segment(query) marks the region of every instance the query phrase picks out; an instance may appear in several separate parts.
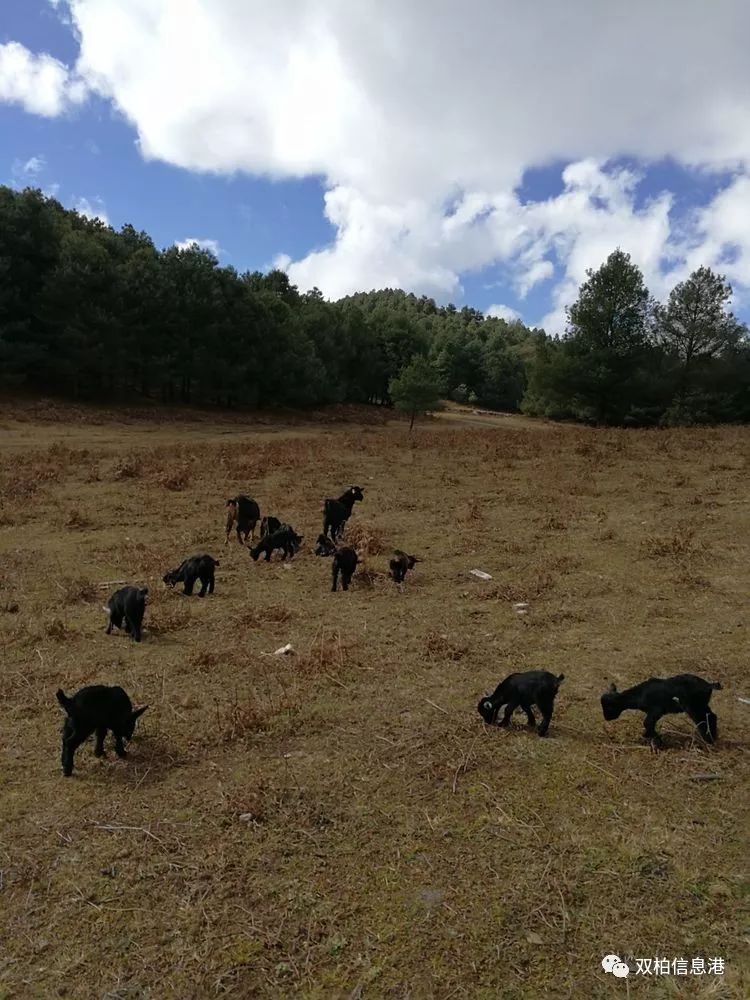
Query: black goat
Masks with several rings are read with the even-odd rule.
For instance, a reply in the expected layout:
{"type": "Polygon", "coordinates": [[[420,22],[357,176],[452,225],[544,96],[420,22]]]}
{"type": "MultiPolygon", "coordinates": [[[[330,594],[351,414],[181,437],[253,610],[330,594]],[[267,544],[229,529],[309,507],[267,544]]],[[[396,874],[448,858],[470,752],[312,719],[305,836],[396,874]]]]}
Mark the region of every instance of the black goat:
{"type": "Polygon", "coordinates": [[[167,573],[163,578],[163,582],[172,588],[179,582],[184,582],[184,594],[190,596],[193,592],[193,588],[196,580],[200,578],[201,584],[200,597],[204,597],[206,593],[213,594],[215,586],[214,570],[220,563],[208,554],[194,556],[182,562],[178,568],[167,573]]]}
{"type": "Polygon", "coordinates": [[[390,569],[393,580],[398,583],[403,583],[407,572],[411,569],[420,561],[417,557],[407,554],[400,550],[394,550],[394,557],[390,561],[390,569]]]}
{"type": "Polygon", "coordinates": [[[316,542],[315,555],[327,557],[335,554],[336,550],[336,546],[334,542],[325,535],[321,533],[318,537],[316,542]]]}
{"type": "Polygon", "coordinates": [[[356,551],[349,547],[342,547],[335,552],[332,565],[332,591],[336,592],[337,588],[339,573],[341,574],[342,589],[347,592],[350,583],[359,561],[356,551]]]}
{"type": "Polygon", "coordinates": [[[701,736],[707,743],[714,743],[718,737],[717,716],[710,710],[709,703],[713,691],[722,689],[720,682],[709,682],[693,674],[681,674],[668,678],[651,678],[622,692],[618,692],[614,683],[601,697],[601,704],[605,720],[610,721],[617,719],[624,710],[634,709],[645,713],[644,728],[644,738],[658,742],[660,738],[656,731],[656,724],[663,715],[669,714],[686,713],[696,725],[701,736]]]}
{"type": "Polygon", "coordinates": [[[123,628],[137,642],[141,642],[142,624],[145,612],[145,602],[148,588],[139,588],[132,586],[126,586],[115,592],[108,600],[104,608],[109,618],[106,634],[111,634],[113,627],[123,628]]]}
{"type": "Polygon", "coordinates": [[[554,701],[560,684],[564,679],[564,675],[555,675],[548,671],[536,670],[519,673],[512,673],[502,681],[491,695],[482,699],[478,705],[478,710],[487,724],[493,724],[502,705],[507,706],[499,726],[508,726],[513,712],[520,706],[526,714],[529,727],[536,727],[536,720],[531,708],[535,704],[542,713],[542,720],[538,730],[538,735],[543,738],[547,733],[553,713],[554,701]]]}
{"type": "Polygon", "coordinates": [[[236,522],[236,536],[239,544],[247,544],[248,534],[253,541],[255,527],[260,517],[260,510],[256,501],[243,495],[240,495],[234,498],[227,500],[226,505],[229,509],[227,514],[226,533],[225,545],[228,544],[233,524],[236,522]]]}
{"type": "Polygon", "coordinates": [[[295,553],[300,547],[304,536],[299,536],[290,526],[284,526],[279,530],[262,538],[256,546],[249,551],[253,560],[257,561],[261,554],[265,553],[266,561],[270,561],[273,551],[278,548],[283,550],[283,560],[288,557],[293,558],[295,553]]]}
{"type": "Polygon", "coordinates": [[[130,698],[120,686],[95,685],[82,688],[72,698],[65,695],[61,688],[57,690],[56,695],[58,701],[65,711],[67,717],[63,726],[61,759],[64,776],[72,775],[75,750],[96,731],[95,756],[105,757],[104,740],[108,730],[113,733],[117,756],[124,759],[127,755],[123,742],[132,739],[136,721],[147,710],[147,705],[134,711],[130,698]]]}
{"type": "Polygon", "coordinates": [[[263,538],[280,530],[284,525],[278,518],[271,516],[266,516],[261,520],[260,535],[263,538]]]}
{"type": "Polygon", "coordinates": [[[362,487],[352,486],[338,499],[328,499],[324,501],[324,517],[323,534],[328,536],[330,531],[331,540],[335,541],[341,536],[347,521],[351,515],[354,503],[364,499],[362,487]]]}

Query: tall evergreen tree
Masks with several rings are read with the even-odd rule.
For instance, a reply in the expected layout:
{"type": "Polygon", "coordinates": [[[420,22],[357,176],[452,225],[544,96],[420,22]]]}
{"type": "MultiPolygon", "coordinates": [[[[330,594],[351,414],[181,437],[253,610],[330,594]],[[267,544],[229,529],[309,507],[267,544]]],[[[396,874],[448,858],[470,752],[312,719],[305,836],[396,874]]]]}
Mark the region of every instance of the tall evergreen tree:
{"type": "Polygon", "coordinates": [[[701,374],[705,385],[707,371],[715,359],[734,351],[747,332],[728,308],[732,293],[731,286],[722,275],[715,274],[709,267],[700,267],[672,290],[666,305],[657,307],[657,334],[660,342],[674,362],[676,371],[675,389],[671,412],[674,417],[687,417],[705,393],[701,391],[701,374]]]}

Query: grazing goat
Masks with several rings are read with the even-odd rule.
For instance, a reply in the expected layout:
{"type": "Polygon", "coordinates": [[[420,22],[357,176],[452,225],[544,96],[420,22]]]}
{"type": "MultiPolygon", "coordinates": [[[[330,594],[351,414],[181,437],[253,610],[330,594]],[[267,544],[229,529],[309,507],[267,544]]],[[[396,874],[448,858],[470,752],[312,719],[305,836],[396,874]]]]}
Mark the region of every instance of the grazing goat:
{"type": "Polygon", "coordinates": [[[253,541],[255,527],[260,517],[260,510],[256,501],[243,495],[227,500],[226,505],[229,509],[227,515],[225,545],[228,544],[233,524],[236,520],[236,536],[239,544],[247,544],[248,534],[253,541]]]}
{"type": "Polygon", "coordinates": [[[718,737],[717,716],[710,710],[709,703],[713,691],[722,689],[720,682],[709,682],[693,674],[681,674],[668,678],[651,678],[622,692],[618,692],[614,683],[601,697],[601,704],[605,720],[610,721],[617,719],[624,710],[633,709],[645,713],[644,728],[644,738],[658,742],[661,738],[656,732],[656,724],[664,714],[686,713],[696,725],[701,736],[707,743],[714,743],[718,737]]]}
{"type": "Polygon", "coordinates": [[[339,573],[341,574],[342,589],[347,592],[353,575],[358,565],[358,556],[354,549],[347,547],[342,547],[336,551],[333,559],[332,568],[332,591],[336,592],[337,588],[339,573]]]}
{"type": "Polygon", "coordinates": [[[323,534],[328,536],[330,531],[331,540],[336,541],[342,534],[347,521],[351,515],[354,503],[364,499],[362,487],[352,486],[336,500],[328,499],[324,501],[324,519],[323,534]]]}
{"type": "Polygon", "coordinates": [[[299,536],[290,526],[284,526],[279,530],[262,538],[256,546],[249,551],[253,560],[257,561],[260,555],[264,552],[266,561],[270,561],[273,551],[278,548],[283,550],[283,560],[288,557],[293,558],[295,553],[300,547],[304,536],[299,536]]]}
{"type": "Polygon", "coordinates": [[[124,630],[137,642],[141,642],[142,624],[145,612],[145,602],[148,588],[139,588],[132,586],[126,586],[115,592],[108,600],[104,608],[109,618],[106,634],[111,634],[113,627],[122,628],[124,622],[124,630]]]}
{"type": "Polygon", "coordinates": [[[96,731],[95,756],[105,757],[104,742],[108,729],[113,733],[117,756],[124,759],[127,755],[123,743],[132,739],[136,721],[147,710],[147,705],[134,711],[130,698],[120,686],[95,685],[82,688],[72,698],[65,695],[61,688],[57,690],[56,697],[67,716],[63,727],[61,760],[64,776],[72,775],[75,750],[96,731]]]}
{"type": "Polygon", "coordinates": [[[327,557],[335,554],[336,550],[336,546],[334,542],[325,535],[321,533],[318,537],[316,542],[315,555],[327,557]]]}
{"type": "Polygon", "coordinates": [[[554,701],[560,684],[564,679],[564,675],[555,675],[547,671],[536,670],[519,673],[512,673],[499,684],[492,695],[484,698],[479,702],[478,710],[487,724],[493,724],[502,705],[507,706],[499,726],[508,726],[513,712],[520,706],[526,714],[529,727],[534,728],[537,723],[531,707],[535,704],[542,713],[542,720],[537,733],[541,737],[546,736],[553,713],[554,701]]]}
{"type": "Polygon", "coordinates": [[[182,562],[178,568],[167,573],[163,578],[163,582],[172,588],[179,582],[184,582],[184,594],[190,596],[193,592],[193,588],[196,580],[200,579],[201,583],[200,598],[204,597],[206,593],[213,594],[215,586],[214,570],[220,563],[208,554],[194,556],[182,562]]]}
{"type": "Polygon", "coordinates": [[[411,569],[420,561],[417,557],[407,554],[400,550],[394,550],[394,557],[390,561],[390,570],[393,580],[397,583],[403,583],[407,572],[411,569]]]}
{"type": "Polygon", "coordinates": [[[280,530],[284,525],[278,518],[271,516],[266,516],[261,521],[260,536],[263,538],[280,530]]]}

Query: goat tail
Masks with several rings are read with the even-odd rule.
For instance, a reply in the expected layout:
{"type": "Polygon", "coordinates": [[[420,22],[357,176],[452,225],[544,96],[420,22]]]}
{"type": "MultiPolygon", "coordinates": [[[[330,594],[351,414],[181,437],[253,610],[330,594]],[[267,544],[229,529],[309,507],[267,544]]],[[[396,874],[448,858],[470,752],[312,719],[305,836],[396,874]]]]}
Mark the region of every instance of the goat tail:
{"type": "Polygon", "coordinates": [[[69,716],[71,713],[70,709],[71,707],[71,699],[66,696],[61,688],[56,691],[56,697],[58,701],[62,707],[66,712],[69,716]]]}
{"type": "Polygon", "coordinates": [[[558,684],[562,682],[565,678],[565,675],[561,673],[562,674],[558,675],[557,680],[558,684]]]}
{"type": "Polygon", "coordinates": [[[143,597],[147,596],[149,592],[148,587],[144,587],[139,589],[139,594],[143,597]]]}
{"type": "Polygon", "coordinates": [[[722,690],[722,686],[721,682],[712,682],[711,684],[710,682],[710,687],[714,690],[722,690]]]}

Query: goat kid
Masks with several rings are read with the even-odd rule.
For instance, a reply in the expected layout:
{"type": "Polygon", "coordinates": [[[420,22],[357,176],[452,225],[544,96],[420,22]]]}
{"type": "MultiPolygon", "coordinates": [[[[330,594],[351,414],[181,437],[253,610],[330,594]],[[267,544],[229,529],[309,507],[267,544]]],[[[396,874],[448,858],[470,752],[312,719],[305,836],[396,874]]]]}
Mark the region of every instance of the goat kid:
{"type": "Polygon", "coordinates": [[[257,545],[249,551],[253,560],[257,561],[260,555],[265,553],[265,560],[270,561],[274,549],[281,549],[283,553],[282,559],[292,558],[301,546],[304,536],[300,536],[288,525],[271,534],[263,537],[257,545]]]}
{"type": "Polygon", "coordinates": [[[63,727],[61,763],[65,777],[72,776],[75,750],[95,732],[96,738],[94,753],[97,757],[105,757],[104,742],[108,730],[113,733],[117,757],[124,758],[128,756],[123,743],[132,739],[137,719],[145,712],[148,706],[134,710],[130,698],[120,686],[93,685],[82,688],[72,697],[66,696],[62,689],[57,689],[56,696],[67,716],[63,727]]]}
{"type": "Polygon", "coordinates": [[[184,582],[184,594],[188,596],[192,595],[195,582],[199,579],[201,583],[201,589],[198,596],[202,598],[208,593],[213,595],[215,587],[214,570],[220,563],[208,554],[194,556],[182,562],[178,568],[167,573],[163,578],[163,582],[173,589],[178,582],[184,582]]]}
{"type": "Polygon", "coordinates": [[[610,721],[617,719],[624,710],[636,710],[644,713],[644,739],[660,743],[661,738],[656,731],[656,724],[664,715],[686,713],[695,724],[702,738],[708,743],[714,743],[718,737],[717,717],[708,706],[713,690],[721,690],[722,686],[720,682],[710,682],[693,674],[681,674],[666,678],[651,678],[622,692],[618,692],[615,684],[611,684],[608,690],[601,697],[601,704],[605,720],[610,721]]]}
{"type": "Polygon", "coordinates": [[[142,624],[145,612],[145,605],[148,588],[139,588],[132,586],[126,586],[115,592],[108,600],[103,609],[107,614],[109,618],[106,634],[111,634],[113,627],[122,628],[124,622],[124,630],[137,642],[141,642],[142,632],[142,624]]]}
{"type": "Polygon", "coordinates": [[[318,537],[316,541],[315,555],[326,557],[334,555],[336,551],[336,546],[334,542],[325,535],[321,533],[318,537]]]}
{"type": "Polygon", "coordinates": [[[335,552],[332,565],[332,592],[336,592],[340,573],[343,591],[347,591],[359,561],[356,551],[349,547],[342,547],[335,552]]]}
{"type": "Polygon", "coordinates": [[[394,555],[389,564],[392,578],[397,583],[402,583],[404,580],[408,571],[414,567],[420,561],[417,557],[407,554],[400,550],[395,550],[394,555]]]}
{"type": "Polygon", "coordinates": [[[560,684],[564,679],[564,674],[555,675],[548,671],[536,670],[532,671],[512,673],[502,681],[491,695],[484,698],[478,703],[478,710],[485,722],[491,725],[495,720],[500,709],[504,704],[506,708],[499,725],[504,727],[509,725],[512,714],[520,706],[526,714],[529,727],[535,729],[537,721],[532,710],[534,705],[542,712],[542,720],[537,733],[541,737],[546,736],[553,713],[554,703],[560,684]]]}

